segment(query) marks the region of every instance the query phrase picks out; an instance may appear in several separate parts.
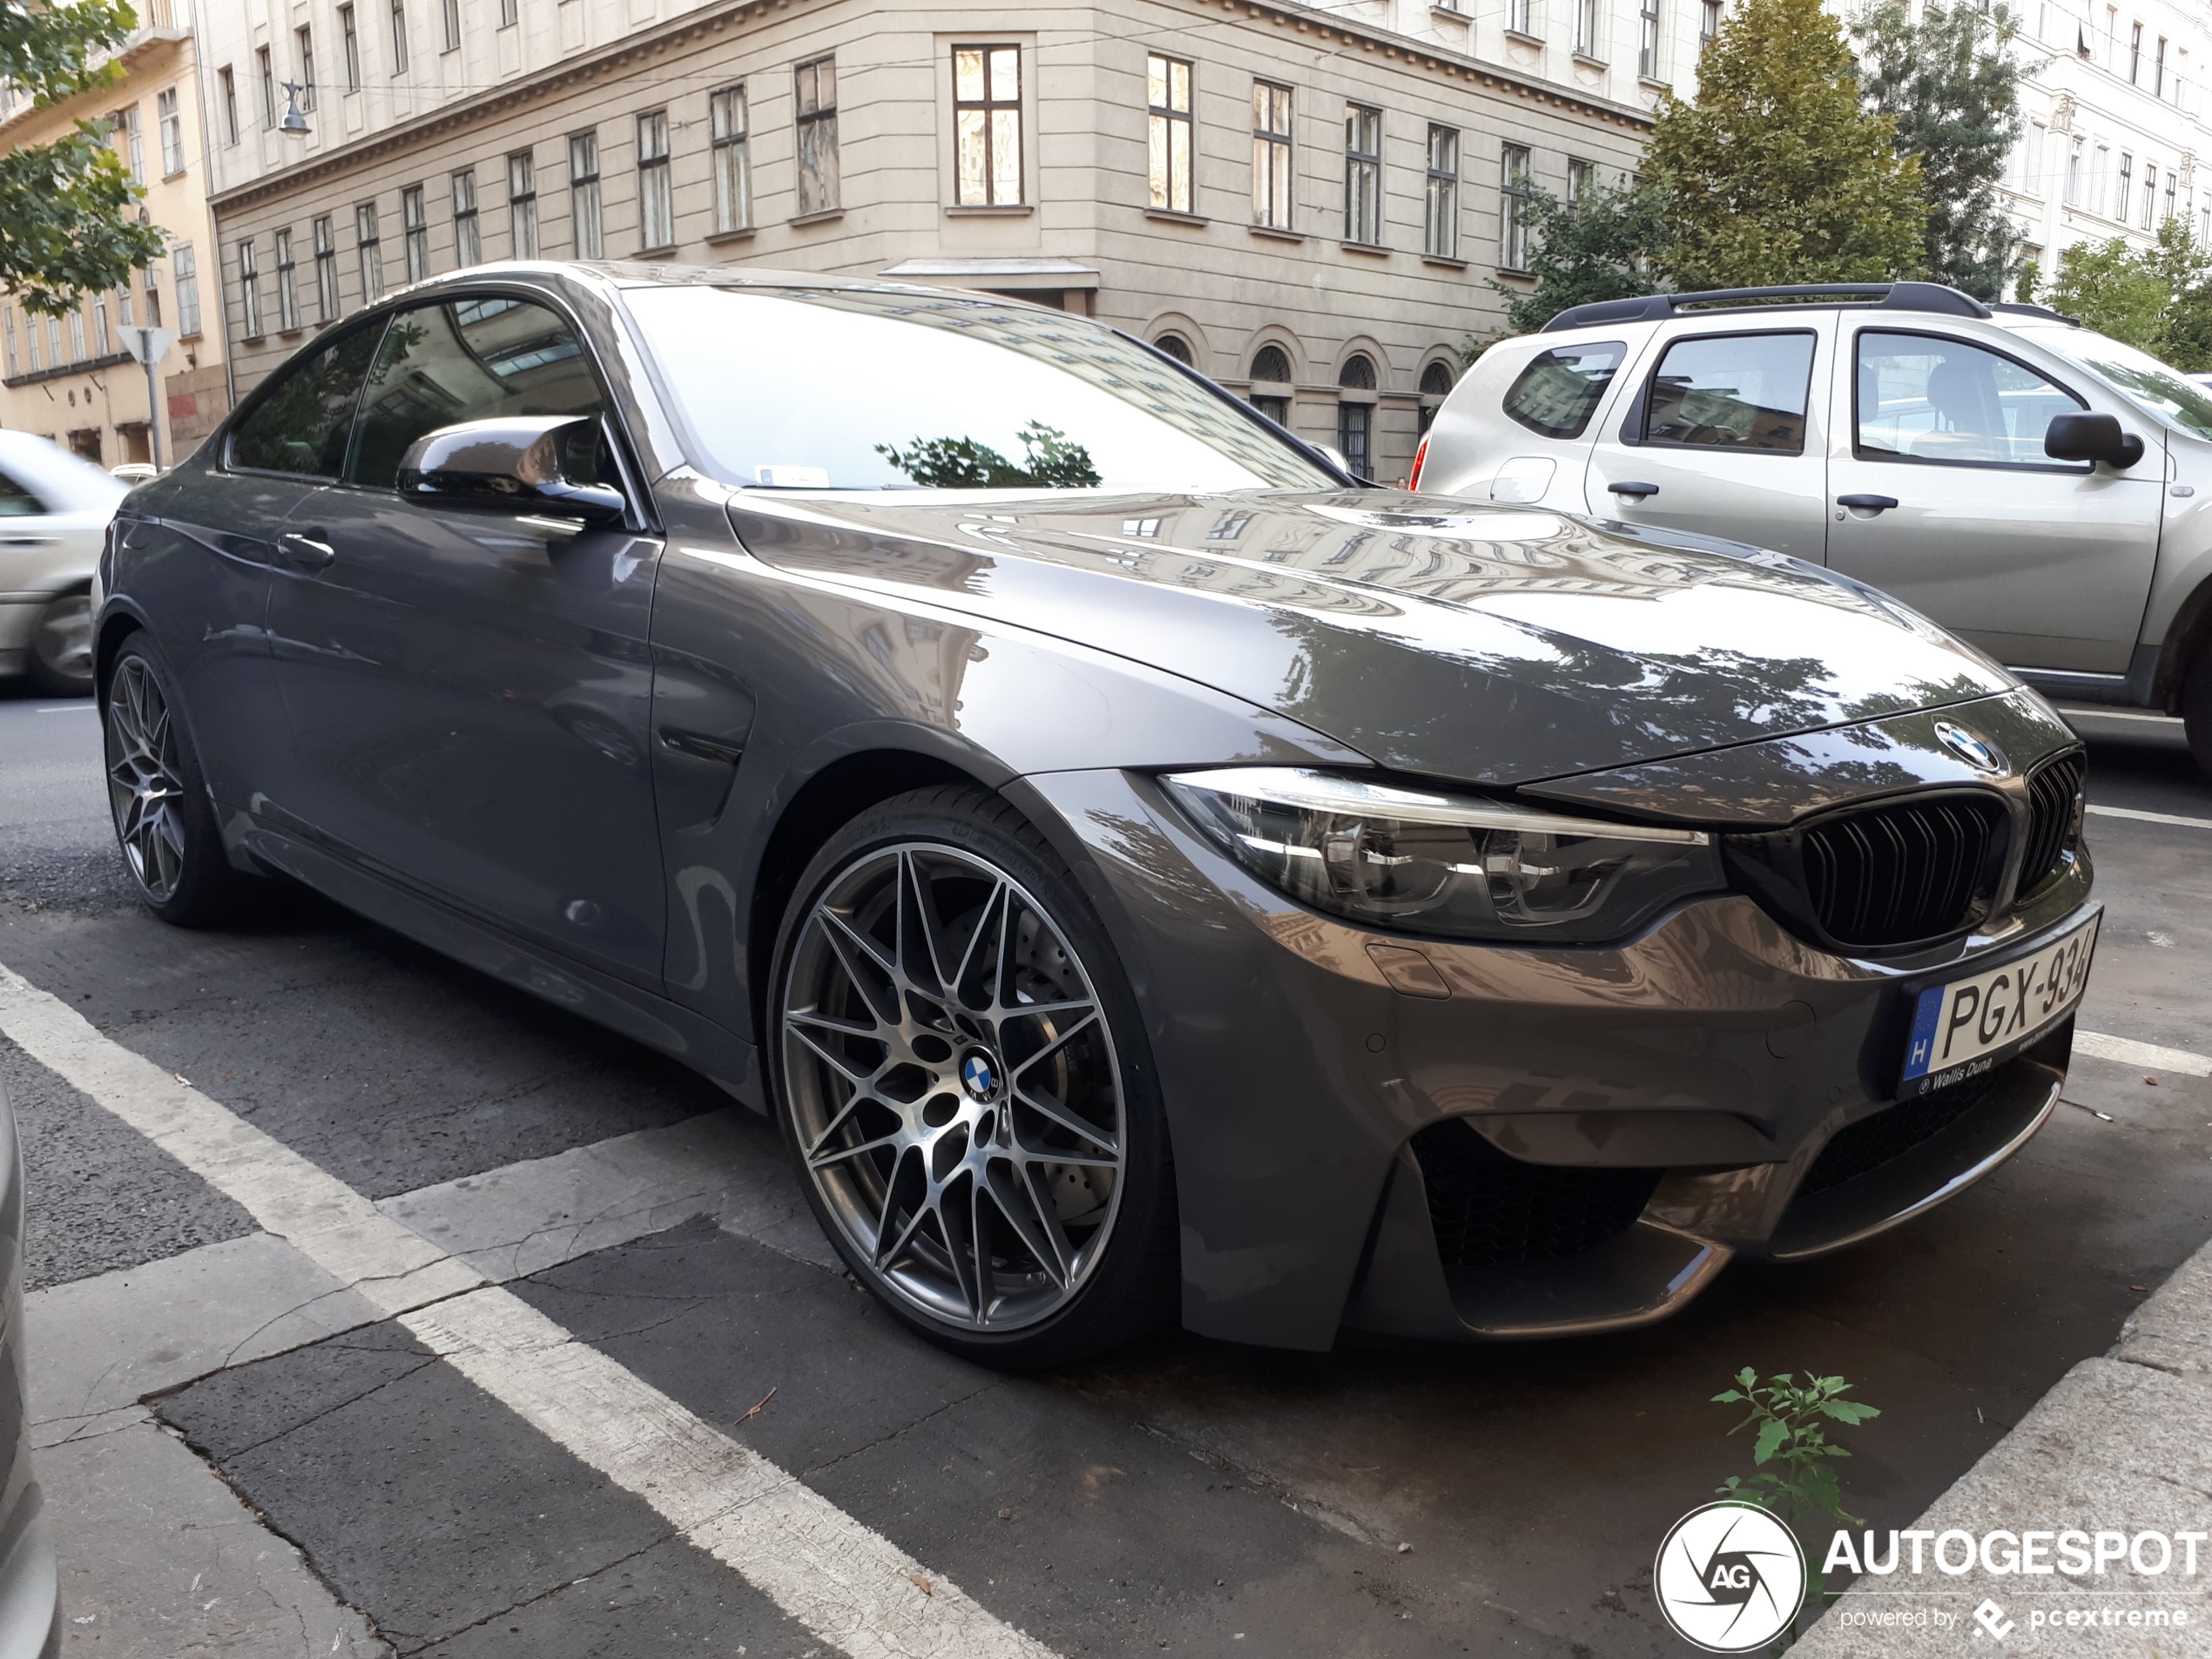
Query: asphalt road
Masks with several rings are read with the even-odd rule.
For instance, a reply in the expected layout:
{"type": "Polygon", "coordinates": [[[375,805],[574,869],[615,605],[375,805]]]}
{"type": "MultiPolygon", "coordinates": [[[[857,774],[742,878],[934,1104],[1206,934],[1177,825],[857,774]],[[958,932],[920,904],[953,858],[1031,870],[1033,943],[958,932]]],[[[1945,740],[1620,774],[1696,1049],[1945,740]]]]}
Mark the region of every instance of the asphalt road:
{"type": "MultiPolygon", "coordinates": [[[[194,934],[163,927],[133,904],[107,831],[89,707],[0,698],[0,963],[118,1044],[489,1275],[591,1357],[797,1480],[810,1501],[921,1564],[915,1591],[1062,1653],[1676,1655],[1649,1598],[1649,1561],[1668,1525],[1749,1460],[1712,1395],[1737,1367],[1843,1372],[1884,1415],[1851,1434],[1846,1502],[1878,1527],[1905,1526],[2075,1361],[2108,1347],[2132,1306],[2212,1232],[2212,1082],[2084,1058],[2060,1113],[2011,1165],[1934,1214],[1842,1256],[1790,1268],[1734,1267],[1682,1318],[1636,1334],[1524,1346],[1445,1349],[1349,1337],[1328,1355],[1282,1355],[1171,1334],[1075,1375],[1008,1379],[950,1359],[907,1337],[827,1263],[765,1128],[677,1066],[305,895],[248,927],[194,934]]],[[[383,1318],[262,1232],[218,1159],[164,1146],[0,1037],[28,1162],[32,1403],[64,1562],[68,1655],[400,1653],[632,1656],[886,1651],[867,1628],[757,1585],[669,1520],[669,1504],[442,1345],[419,1317],[383,1318]]],[[[2199,1054],[2212,949],[2211,828],[2099,815],[2091,828],[2107,917],[2083,1027],[2199,1054]]],[[[2175,725],[2087,716],[2094,803],[2212,822],[2212,786],[2195,774],[2175,725]]]]}

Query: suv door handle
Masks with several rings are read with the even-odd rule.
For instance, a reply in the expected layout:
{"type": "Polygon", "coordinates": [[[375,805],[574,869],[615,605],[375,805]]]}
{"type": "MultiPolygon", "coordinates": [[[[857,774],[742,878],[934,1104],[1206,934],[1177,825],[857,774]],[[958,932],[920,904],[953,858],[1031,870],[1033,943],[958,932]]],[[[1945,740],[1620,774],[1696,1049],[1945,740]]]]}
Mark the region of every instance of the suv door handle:
{"type": "Polygon", "coordinates": [[[1898,507],[1900,503],[1897,498],[1875,494],[1851,494],[1838,496],[1836,500],[1838,506],[1851,509],[1869,510],[1877,513],[1898,507]]]}
{"type": "Polygon", "coordinates": [[[334,562],[335,551],[324,538],[325,531],[316,529],[307,532],[286,532],[280,536],[278,545],[279,556],[286,563],[306,571],[319,571],[334,562]]]}
{"type": "Polygon", "coordinates": [[[1609,483],[1605,487],[1608,492],[1616,496],[1630,497],[1640,501],[1659,493],[1659,486],[1649,482],[1624,482],[1609,483]]]}

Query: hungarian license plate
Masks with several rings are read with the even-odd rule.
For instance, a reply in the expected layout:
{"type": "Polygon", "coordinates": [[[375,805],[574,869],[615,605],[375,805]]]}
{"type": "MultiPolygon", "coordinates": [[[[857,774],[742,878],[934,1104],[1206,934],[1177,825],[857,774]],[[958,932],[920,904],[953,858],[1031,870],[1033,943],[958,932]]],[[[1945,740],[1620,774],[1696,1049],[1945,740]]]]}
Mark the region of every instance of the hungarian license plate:
{"type": "Polygon", "coordinates": [[[2085,990],[2100,918],[2095,917],[2034,954],[1974,975],[1922,991],[1918,1001],[1903,1073],[1903,1094],[1918,1095],[1987,1069],[2002,1055],[2028,1044],[2073,1010],[2085,990]]]}

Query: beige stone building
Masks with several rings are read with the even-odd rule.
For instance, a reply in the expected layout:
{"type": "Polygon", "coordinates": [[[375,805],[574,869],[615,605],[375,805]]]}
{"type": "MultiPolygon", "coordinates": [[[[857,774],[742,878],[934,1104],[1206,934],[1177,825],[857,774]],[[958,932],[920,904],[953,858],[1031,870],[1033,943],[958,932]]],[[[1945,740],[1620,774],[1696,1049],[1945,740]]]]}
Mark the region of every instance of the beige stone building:
{"type": "Polygon", "coordinates": [[[1634,163],[1660,73],[1604,60],[1604,39],[1633,37],[1640,0],[1577,0],[1589,38],[1548,46],[1527,4],[1513,35],[1454,9],[1360,0],[1333,11],[1276,0],[1116,0],[1116,4],[948,5],[815,0],[230,0],[202,23],[223,309],[243,389],[329,320],[417,276],[512,255],[724,261],[920,280],[1014,294],[1094,315],[1157,342],[1389,479],[1405,475],[1425,414],[1448,388],[1459,345],[1501,315],[1491,278],[1519,262],[1514,191],[1530,177],[1555,188],[1634,163]],[[292,82],[309,132],[284,133],[292,82]]]}
{"type": "Polygon", "coordinates": [[[144,213],[169,237],[170,252],[124,288],[84,295],[77,310],[65,317],[38,316],[0,293],[0,426],[46,435],[104,467],[152,459],[158,421],[162,459],[173,461],[179,443],[188,450],[229,408],[219,295],[213,270],[193,35],[185,0],[138,0],[141,24],[114,55],[124,73],[120,83],[46,108],[35,108],[19,90],[0,84],[0,152],[62,137],[80,119],[110,121],[112,145],[145,190],[144,213]],[[116,330],[136,322],[172,328],[179,337],[158,366],[160,408],[150,410],[145,370],[123,349],[116,330]]]}

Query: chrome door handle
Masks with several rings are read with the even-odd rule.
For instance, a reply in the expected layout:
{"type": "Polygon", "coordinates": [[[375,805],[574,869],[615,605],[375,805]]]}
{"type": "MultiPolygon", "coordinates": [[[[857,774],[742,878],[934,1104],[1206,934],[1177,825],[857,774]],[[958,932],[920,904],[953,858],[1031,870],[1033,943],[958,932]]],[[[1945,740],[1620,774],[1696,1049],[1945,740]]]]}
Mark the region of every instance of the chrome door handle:
{"type": "Polygon", "coordinates": [[[319,529],[307,533],[286,532],[280,536],[278,545],[280,557],[286,563],[307,571],[319,571],[334,562],[335,552],[319,529]]]}
{"type": "Polygon", "coordinates": [[[1849,509],[1870,510],[1877,513],[1898,507],[1900,503],[1897,498],[1875,494],[1853,494],[1838,496],[1837,505],[1849,509]]]}
{"type": "Polygon", "coordinates": [[[1608,492],[1616,496],[1629,497],[1641,501],[1659,493],[1659,486],[1649,482],[1624,482],[1609,483],[1605,487],[1608,492]]]}

